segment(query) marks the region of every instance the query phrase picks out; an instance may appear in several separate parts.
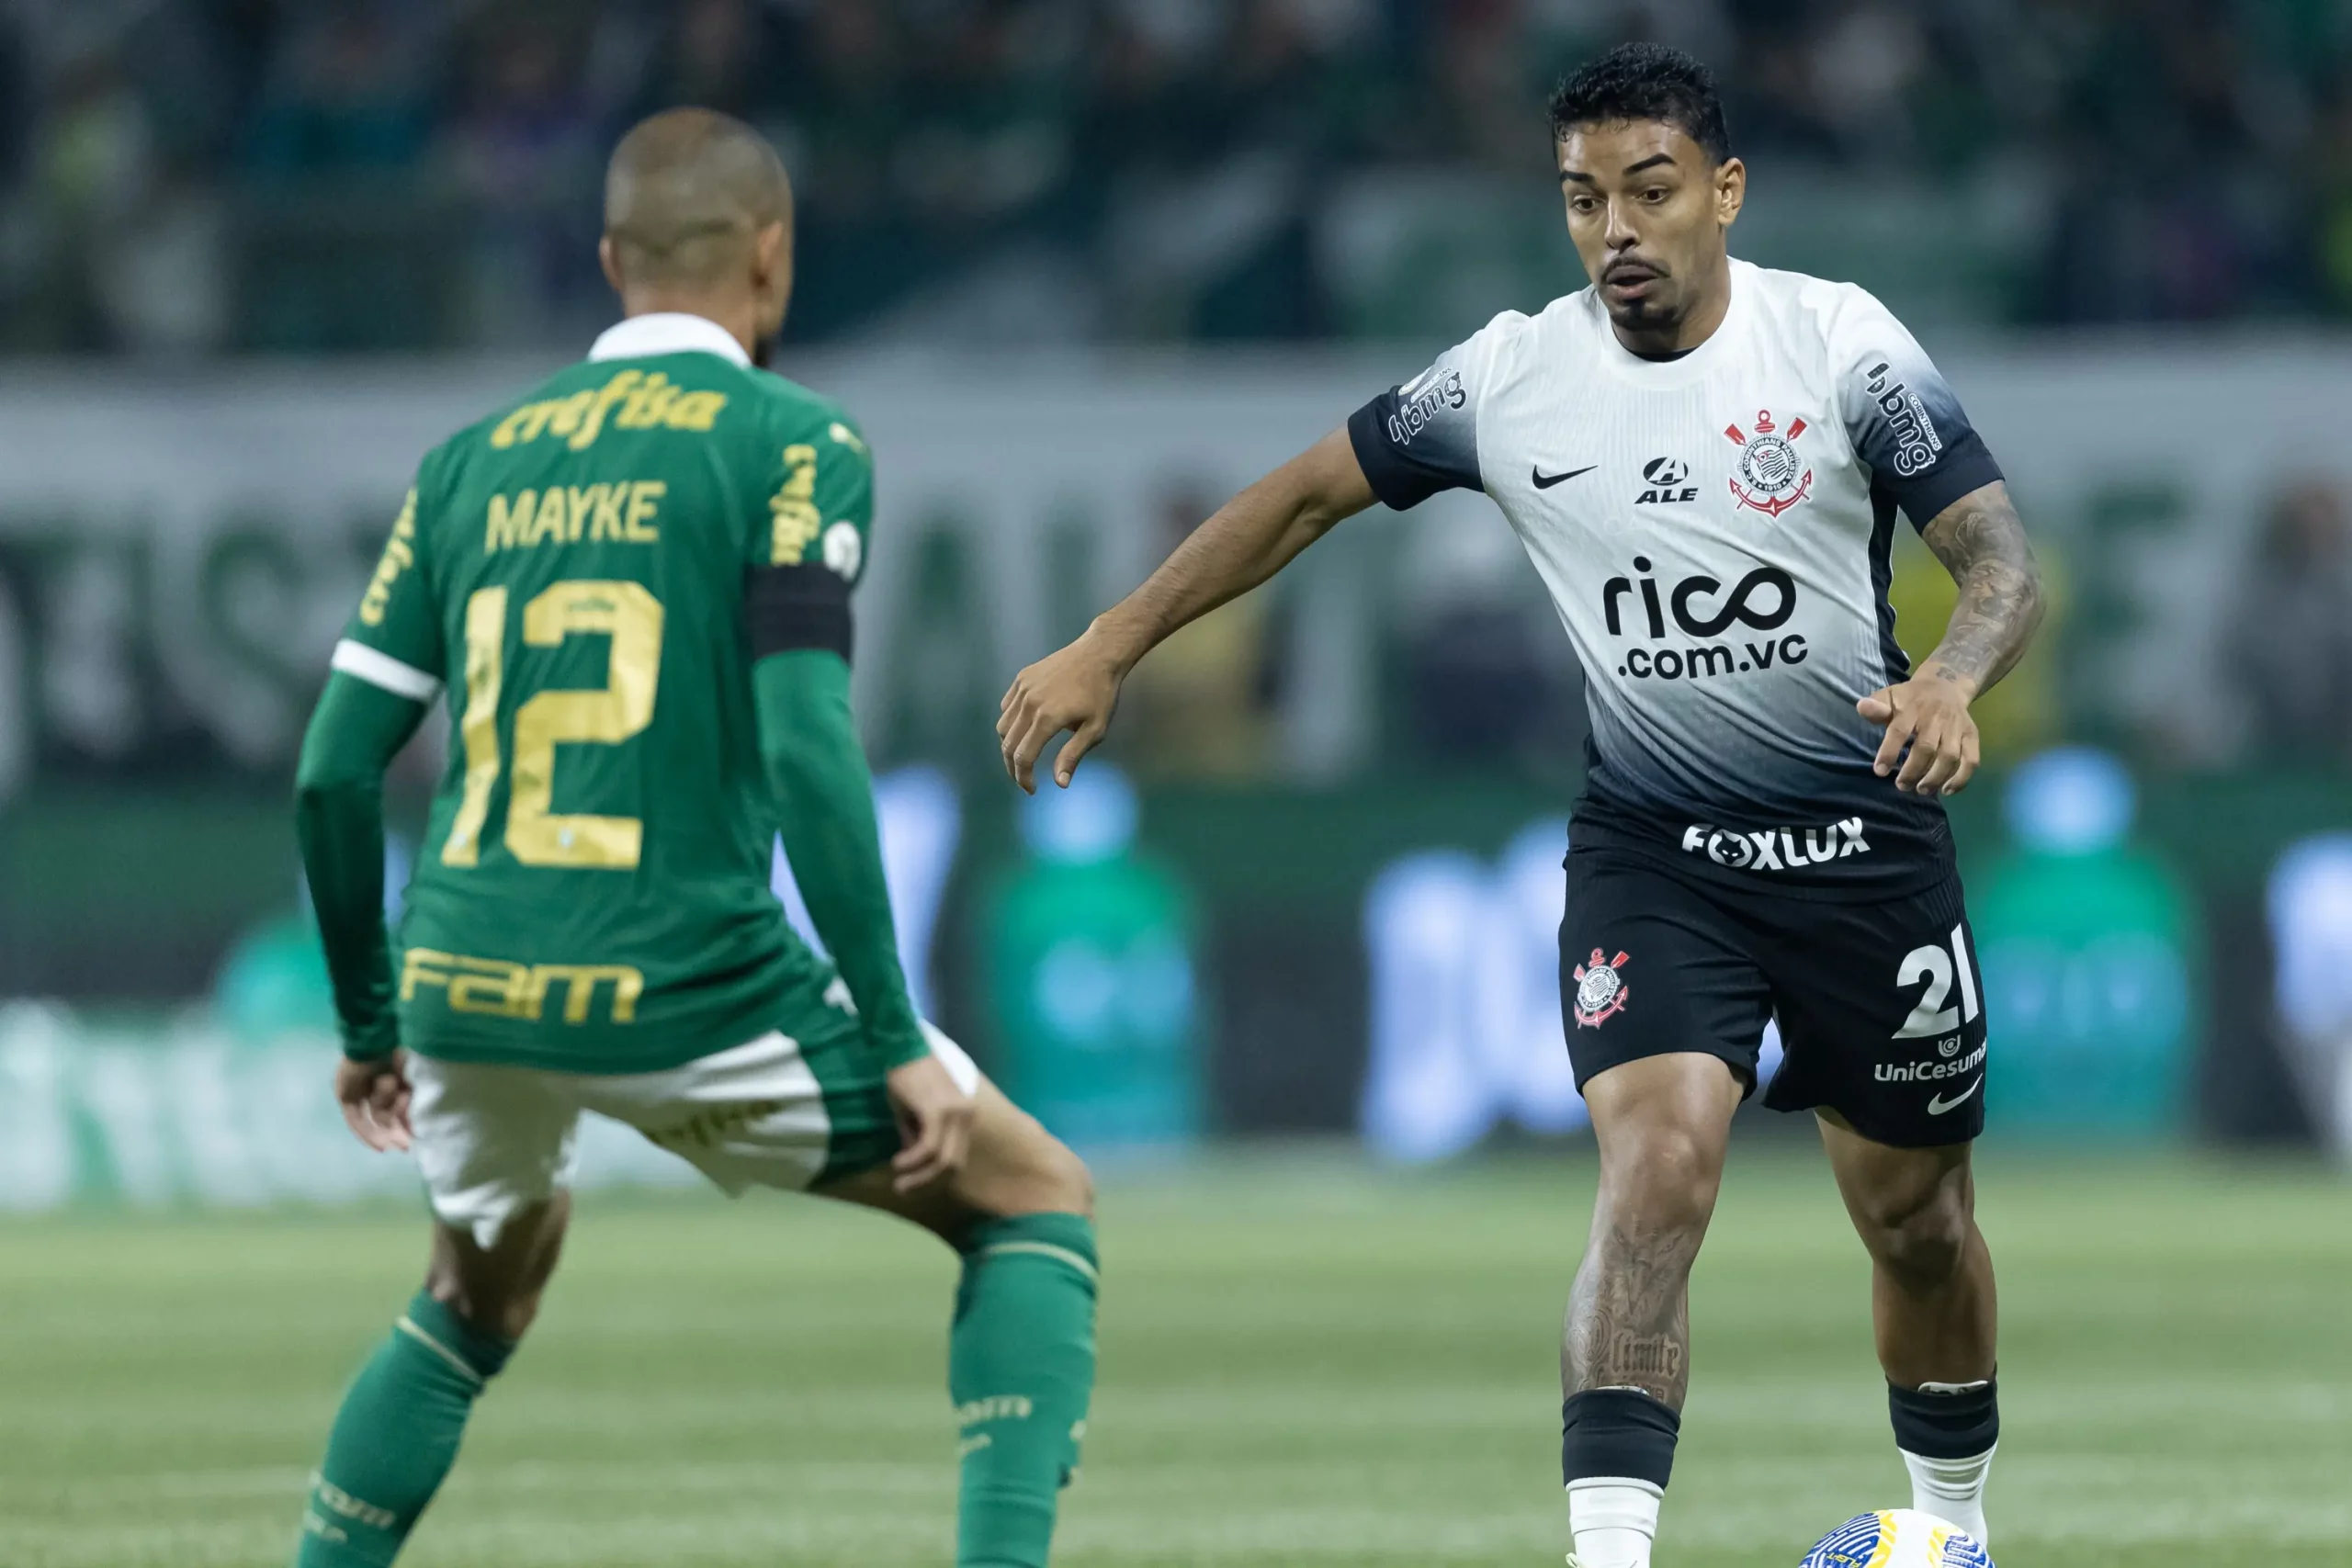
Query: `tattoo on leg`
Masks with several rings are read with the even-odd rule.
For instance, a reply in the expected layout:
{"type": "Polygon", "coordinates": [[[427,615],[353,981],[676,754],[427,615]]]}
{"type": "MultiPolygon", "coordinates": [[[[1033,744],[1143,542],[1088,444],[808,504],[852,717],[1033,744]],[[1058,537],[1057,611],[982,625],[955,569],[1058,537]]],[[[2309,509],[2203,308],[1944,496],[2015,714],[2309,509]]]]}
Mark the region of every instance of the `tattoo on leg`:
{"type": "Polygon", "coordinates": [[[1679,1412],[1688,1390],[1688,1276],[1696,1249],[1696,1237],[1671,1231],[1642,1234],[1613,1221],[1589,1248],[1571,1293],[1566,1343],[1567,1393],[1603,1387],[1638,1387],[1679,1412]]]}

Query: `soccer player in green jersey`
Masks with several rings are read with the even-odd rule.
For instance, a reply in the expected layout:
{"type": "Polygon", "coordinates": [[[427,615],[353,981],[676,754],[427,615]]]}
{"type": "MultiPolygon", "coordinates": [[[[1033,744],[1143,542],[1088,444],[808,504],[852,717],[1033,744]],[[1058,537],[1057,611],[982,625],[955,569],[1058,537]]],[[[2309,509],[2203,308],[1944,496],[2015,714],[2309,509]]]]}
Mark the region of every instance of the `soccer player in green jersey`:
{"type": "Polygon", "coordinates": [[[781,324],[790,284],[790,189],[773,149],[738,121],[691,108],[654,116],[622,140],[608,171],[603,261],[627,316],[578,364],[427,454],[330,672],[298,767],[298,836],[329,960],[346,1056],[334,1087],[351,1128],[373,1148],[414,1147],[435,1213],[428,1277],[347,1392],[311,1488],[297,1568],[390,1564],[453,1461],[469,1410],[514,1352],[550,1278],[569,1216],[568,1170],[582,1111],[618,1118],[735,1193],[755,1184],[807,1190],[899,1214],[933,1231],[963,1257],[947,1362],[963,1465],[957,1563],[1026,1568],[1046,1563],[1059,1488],[1074,1470],[1092,1381],[1096,1258],[1086,1169],[913,1010],[898,960],[865,763],[849,714],[850,594],[865,556],[872,458],[843,411],[753,363],[781,324]],[[447,685],[455,739],[395,943],[381,920],[381,774],[447,685]],[[793,936],[768,886],[772,840],[779,831],[831,964],[793,936]]]}

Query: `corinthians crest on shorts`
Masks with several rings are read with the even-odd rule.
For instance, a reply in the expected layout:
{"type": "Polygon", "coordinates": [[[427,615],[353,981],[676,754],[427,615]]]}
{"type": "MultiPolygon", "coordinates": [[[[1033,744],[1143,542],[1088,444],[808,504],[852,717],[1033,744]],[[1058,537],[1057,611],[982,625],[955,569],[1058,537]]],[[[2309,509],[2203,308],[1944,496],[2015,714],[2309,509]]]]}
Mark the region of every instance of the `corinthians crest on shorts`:
{"type": "Polygon", "coordinates": [[[1793,445],[1808,427],[1801,416],[1790,423],[1784,433],[1775,423],[1769,410],[1758,410],[1751,432],[1744,433],[1736,423],[1725,426],[1724,434],[1741,448],[1737,465],[1739,477],[1728,480],[1730,491],[1741,506],[1761,511],[1775,518],[1807,497],[1815,476],[1793,445]]]}
{"type": "Polygon", "coordinates": [[[1587,964],[1577,966],[1572,975],[1577,983],[1573,1011],[1578,1027],[1597,1027],[1624,1008],[1631,993],[1618,972],[1628,961],[1628,954],[1622,952],[1604,963],[1603,949],[1594,948],[1587,964]]]}

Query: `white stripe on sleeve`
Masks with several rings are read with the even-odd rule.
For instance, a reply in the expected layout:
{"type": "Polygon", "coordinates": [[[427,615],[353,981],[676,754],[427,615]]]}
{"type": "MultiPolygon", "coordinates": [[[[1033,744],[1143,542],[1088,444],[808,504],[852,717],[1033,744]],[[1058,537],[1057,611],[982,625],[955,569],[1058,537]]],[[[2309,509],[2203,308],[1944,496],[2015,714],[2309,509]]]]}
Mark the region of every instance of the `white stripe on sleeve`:
{"type": "Polygon", "coordinates": [[[442,681],[368,646],[345,637],[334,647],[330,668],[351,675],[403,698],[429,704],[442,690],[442,681]]]}

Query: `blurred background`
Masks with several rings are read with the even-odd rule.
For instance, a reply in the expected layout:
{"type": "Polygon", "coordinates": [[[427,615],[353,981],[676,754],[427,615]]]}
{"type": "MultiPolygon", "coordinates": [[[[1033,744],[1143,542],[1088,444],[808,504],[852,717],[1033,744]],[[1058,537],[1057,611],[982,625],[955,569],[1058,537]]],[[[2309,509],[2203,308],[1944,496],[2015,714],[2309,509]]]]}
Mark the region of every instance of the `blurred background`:
{"type": "MultiPolygon", "coordinates": [[[[1953,807],[1996,1028],[1995,1135],[2075,1146],[2352,1144],[2352,8],[2334,0],[14,0],[0,16],[0,1207],[261,1201],[413,1186],[348,1143],[322,1092],[330,1013],[289,834],[289,770],[304,718],[418,455],[450,431],[578,355],[614,312],[594,261],[602,159],[630,119],[683,101],[728,108],[772,134],[799,189],[799,283],[778,367],[856,410],[878,455],[880,501],[856,674],[910,964],[928,1008],[1051,1124],[1104,1161],[1257,1136],[1356,1139],[1401,1162],[1573,1135],[1583,1121],[1561,1045],[1555,927],[1584,724],[1578,672],[1548,602],[1502,521],[1476,496],[1352,521],[1274,586],[1191,627],[1144,665],[1085,788],[1030,805],[997,772],[994,700],[1018,665],[1073,635],[1226,496],[1502,309],[1531,310],[1585,281],[1561,228],[1541,101],[1559,73],[1623,37],[1663,38],[1714,63],[1752,186],[1734,253],[1872,288],[1936,355],[2009,474],[2055,589],[2036,651],[1982,707],[1989,770],[1953,807]]],[[[1907,532],[1893,587],[1904,643],[1932,646],[1953,591],[1907,532]]],[[[436,718],[393,779],[393,820],[413,834],[445,752],[436,718]]],[[[661,1156],[616,1136],[593,1145],[596,1179],[670,1180],[661,1156]]]]}

